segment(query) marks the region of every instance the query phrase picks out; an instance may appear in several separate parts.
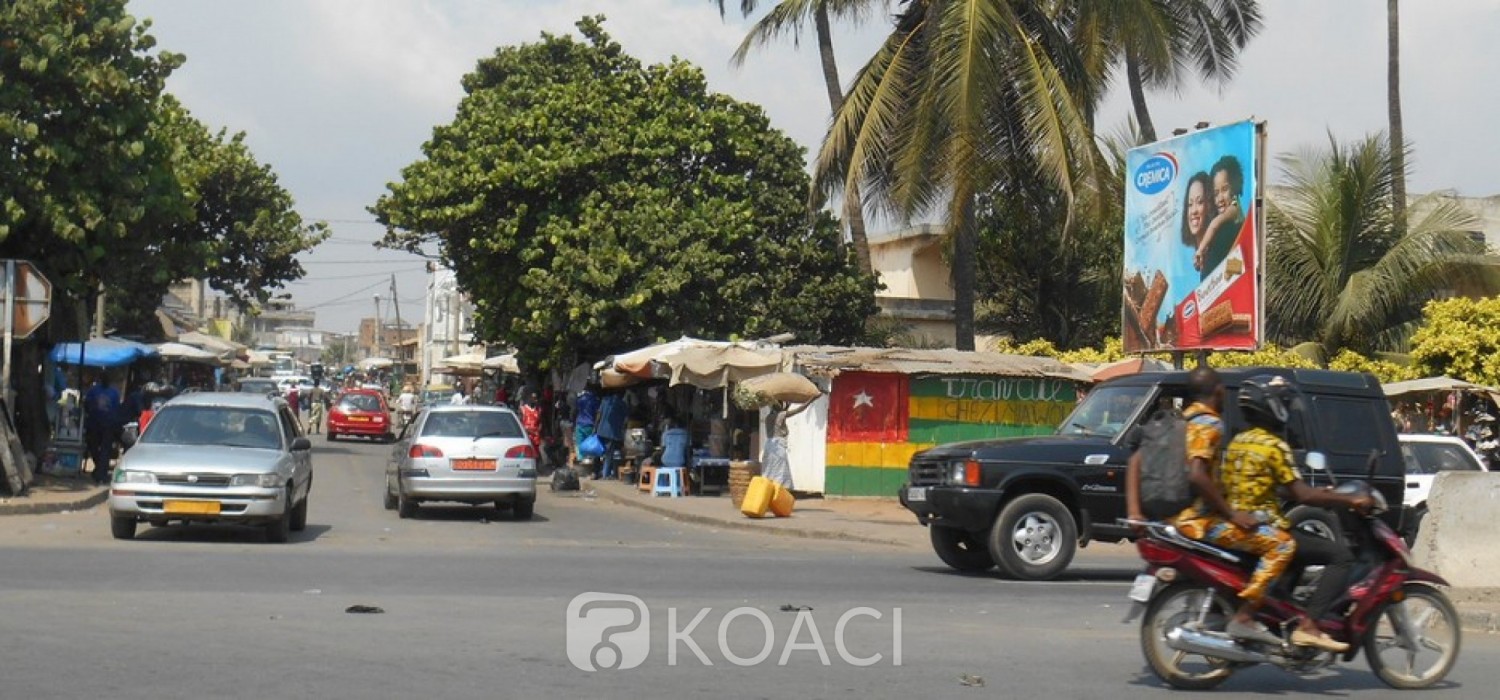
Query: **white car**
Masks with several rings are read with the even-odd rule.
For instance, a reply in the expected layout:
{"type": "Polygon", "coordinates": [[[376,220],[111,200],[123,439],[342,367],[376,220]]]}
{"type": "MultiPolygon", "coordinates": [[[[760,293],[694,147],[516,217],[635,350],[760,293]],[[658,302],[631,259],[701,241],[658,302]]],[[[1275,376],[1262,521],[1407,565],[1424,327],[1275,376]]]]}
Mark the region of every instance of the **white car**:
{"type": "Polygon", "coordinates": [[[502,407],[462,405],[441,405],[424,409],[416,419],[405,427],[387,465],[387,485],[384,504],[387,509],[397,510],[400,518],[416,517],[421,502],[448,501],[478,505],[492,503],[497,507],[511,509],[516,520],[532,518],[536,496],[536,471],[538,455],[513,411],[502,407]]]}
{"type": "Polygon", "coordinates": [[[1411,511],[1404,520],[1412,524],[1406,528],[1409,539],[1413,537],[1427,511],[1426,503],[1434,478],[1441,471],[1487,471],[1483,462],[1463,439],[1453,436],[1418,434],[1400,434],[1399,439],[1406,467],[1405,491],[1403,505],[1411,511]]]}

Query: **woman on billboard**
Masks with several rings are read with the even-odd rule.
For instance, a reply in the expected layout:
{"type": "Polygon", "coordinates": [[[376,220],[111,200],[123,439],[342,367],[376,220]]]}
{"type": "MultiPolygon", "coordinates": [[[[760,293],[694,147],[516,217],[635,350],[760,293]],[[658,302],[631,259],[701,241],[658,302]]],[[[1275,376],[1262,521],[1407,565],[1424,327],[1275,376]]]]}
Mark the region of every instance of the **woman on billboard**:
{"type": "Polygon", "coordinates": [[[1245,213],[1241,204],[1244,185],[1244,174],[1238,159],[1232,156],[1224,156],[1215,163],[1210,172],[1213,190],[1213,201],[1217,212],[1209,222],[1207,231],[1200,241],[1195,255],[1194,264],[1202,279],[1206,279],[1230,253],[1244,224],[1245,213]]]}
{"type": "MultiPolygon", "coordinates": [[[[1200,171],[1192,176],[1188,181],[1184,201],[1181,231],[1181,240],[1184,245],[1197,251],[1202,247],[1211,222],[1216,216],[1218,212],[1212,196],[1212,183],[1208,173],[1200,171]]],[[[1197,258],[1195,254],[1195,268],[1197,258]]]]}

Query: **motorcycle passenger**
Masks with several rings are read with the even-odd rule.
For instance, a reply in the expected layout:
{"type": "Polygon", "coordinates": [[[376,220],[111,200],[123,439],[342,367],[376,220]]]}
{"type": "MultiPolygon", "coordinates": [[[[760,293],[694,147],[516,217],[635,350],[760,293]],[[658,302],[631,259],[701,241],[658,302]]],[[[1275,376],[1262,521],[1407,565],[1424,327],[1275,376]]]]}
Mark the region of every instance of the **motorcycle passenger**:
{"type": "MultiPolygon", "coordinates": [[[[1215,480],[1223,438],[1222,407],[1225,392],[1219,374],[1211,367],[1201,366],[1188,373],[1188,381],[1191,403],[1183,413],[1186,429],[1185,442],[1190,484],[1198,497],[1194,504],[1177,516],[1191,518],[1217,514],[1246,528],[1255,526],[1254,517],[1247,513],[1236,513],[1229,506],[1215,480]]],[[[1141,434],[1138,430],[1129,437],[1128,443],[1134,453],[1127,465],[1126,482],[1127,509],[1131,520],[1146,521],[1140,497],[1140,454],[1138,450],[1141,434]]]]}
{"type": "Polygon", "coordinates": [[[1300,618],[1291,643],[1336,652],[1347,651],[1348,645],[1328,637],[1315,624],[1327,611],[1344,582],[1353,562],[1352,555],[1342,544],[1291,528],[1280,509],[1278,492],[1296,502],[1316,506],[1339,506],[1365,510],[1373,504],[1369,496],[1351,496],[1308,486],[1297,472],[1289,445],[1278,435],[1286,425],[1294,390],[1284,378],[1264,374],[1243,381],[1236,404],[1249,427],[1231,440],[1224,455],[1218,482],[1233,510],[1256,513],[1262,521],[1253,529],[1212,517],[1178,520],[1178,529],[1187,535],[1225,547],[1257,554],[1261,557],[1247,587],[1239,595],[1243,602],[1225,629],[1233,637],[1278,645],[1281,641],[1253,618],[1272,583],[1295,561],[1295,573],[1310,564],[1324,564],[1324,571],[1307,606],[1308,616],[1300,618]]]}

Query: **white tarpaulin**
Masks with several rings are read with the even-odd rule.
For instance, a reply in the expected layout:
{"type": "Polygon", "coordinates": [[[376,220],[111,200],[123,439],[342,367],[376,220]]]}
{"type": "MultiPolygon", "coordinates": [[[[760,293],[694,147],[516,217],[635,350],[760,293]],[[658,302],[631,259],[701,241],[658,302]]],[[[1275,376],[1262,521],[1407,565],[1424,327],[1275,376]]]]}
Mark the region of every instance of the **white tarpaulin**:
{"type": "Polygon", "coordinates": [[[155,346],[163,360],[170,361],[220,366],[224,364],[221,356],[207,350],[180,343],[166,342],[155,346]]]}

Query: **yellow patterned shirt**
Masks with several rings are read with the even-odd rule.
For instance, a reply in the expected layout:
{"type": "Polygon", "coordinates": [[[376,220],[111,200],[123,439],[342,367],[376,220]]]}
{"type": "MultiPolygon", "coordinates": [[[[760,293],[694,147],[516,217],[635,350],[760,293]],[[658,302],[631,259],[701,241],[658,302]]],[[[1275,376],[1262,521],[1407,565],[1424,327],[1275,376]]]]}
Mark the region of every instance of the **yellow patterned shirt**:
{"type": "Polygon", "coordinates": [[[1272,524],[1284,529],[1290,527],[1281,511],[1277,489],[1300,479],[1289,446],[1277,435],[1258,427],[1252,427],[1235,436],[1226,448],[1219,475],[1219,485],[1227,502],[1234,510],[1253,513],[1259,511],[1266,513],[1272,524]]]}
{"type": "MultiPolygon", "coordinates": [[[[1205,459],[1213,473],[1217,473],[1219,466],[1220,449],[1222,442],[1223,426],[1221,417],[1213,408],[1201,402],[1194,402],[1182,413],[1186,423],[1186,457],[1189,462],[1194,458],[1205,459]]],[[[1199,496],[1190,506],[1177,516],[1177,520],[1189,520],[1209,516],[1213,511],[1199,496]]]]}

